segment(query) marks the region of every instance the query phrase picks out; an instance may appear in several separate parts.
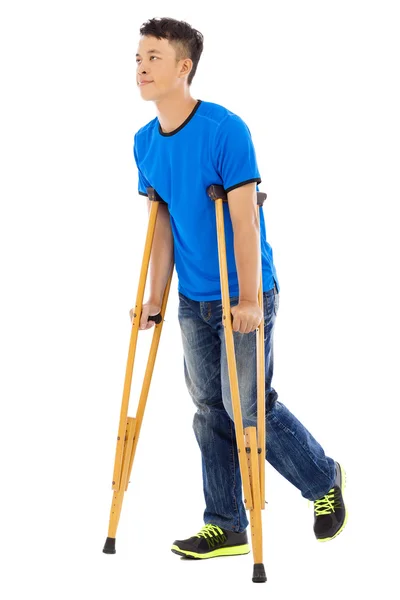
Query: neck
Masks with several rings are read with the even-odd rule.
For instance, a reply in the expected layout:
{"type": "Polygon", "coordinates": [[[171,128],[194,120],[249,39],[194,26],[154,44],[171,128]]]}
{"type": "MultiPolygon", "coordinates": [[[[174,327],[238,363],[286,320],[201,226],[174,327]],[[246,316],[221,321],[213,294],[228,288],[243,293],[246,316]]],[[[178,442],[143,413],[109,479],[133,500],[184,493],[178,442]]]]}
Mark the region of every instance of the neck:
{"type": "Polygon", "coordinates": [[[190,115],[198,101],[191,97],[189,88],[187,91],[178,90],[167,97],[161,99],[156,102],[157,115],[163,132],[166,133],[170,133],[179,127],[186,119],[190,115]]]}

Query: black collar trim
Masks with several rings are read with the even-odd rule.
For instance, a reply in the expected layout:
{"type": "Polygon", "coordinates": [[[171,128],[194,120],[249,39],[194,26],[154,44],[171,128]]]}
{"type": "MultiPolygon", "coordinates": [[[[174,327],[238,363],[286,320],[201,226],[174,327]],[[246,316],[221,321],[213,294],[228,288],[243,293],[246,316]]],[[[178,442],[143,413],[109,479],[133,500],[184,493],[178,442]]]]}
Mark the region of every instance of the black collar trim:
{"type": "Polygon", "coordinates": [[[186,126],[188,122],[192,119],[199,107],[202,101],[198,99],[197,103],[190,114],[182,124],[176,129],[172,131],[167,133],[162,131],[160,123],[159,124],[158,129],[160,134],[165,137],[169,137],[174,135],[179,132],[182,128],[186,126]]]}

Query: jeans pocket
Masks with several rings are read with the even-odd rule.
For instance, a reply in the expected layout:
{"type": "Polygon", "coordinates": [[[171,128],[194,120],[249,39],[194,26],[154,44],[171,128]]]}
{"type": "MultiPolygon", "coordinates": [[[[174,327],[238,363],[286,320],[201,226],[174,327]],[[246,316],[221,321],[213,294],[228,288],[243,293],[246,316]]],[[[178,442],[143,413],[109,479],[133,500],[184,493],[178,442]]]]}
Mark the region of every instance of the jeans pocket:
{"type": "Polygon", "coordinates": [[[179,298],[178,307],[178,319],[185,315],[186,316],[187,316],[192,312],[192,308],[190,303],[190,299],[185,296],[179,292],[178,293],[178,300],[179,298]]]}

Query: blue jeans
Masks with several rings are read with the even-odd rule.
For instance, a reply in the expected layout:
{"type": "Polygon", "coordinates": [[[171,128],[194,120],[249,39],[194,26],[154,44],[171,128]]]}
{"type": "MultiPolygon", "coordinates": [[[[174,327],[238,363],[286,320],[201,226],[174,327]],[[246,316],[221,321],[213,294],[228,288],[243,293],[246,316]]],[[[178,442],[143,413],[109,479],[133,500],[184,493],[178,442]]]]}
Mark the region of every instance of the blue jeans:
{"type": "MultiPolygon", "coordinates": [[[[222,323],[222,301],[193,301],[179,292],[178,316],[183,343],[185,380],[190,395],[197,409],[194,415],[193,428],[201,452],[202,462],[203,488],[206,506],[204,513],[204,524],[211,523],[238,533],[244,531],[249,523],[242,496],[242,483],[238,457],[229,381],[224,330],[222,323]]],[[[266,459],[276,470],[301,491],[303,498],[315,500],[325,495],[333,486],[335,478],[335,461],[325,455],[323,448],[278,398],[278,394],[271,385],[273,370],[273,338],[274,326],[279,306],[279,294],[276,287],[263,293],[265,338],[266,459]]],[[[246,334],[233,331],[243,426],[257,426],[256,331],[246,334]]],[[[238,304],[238,297],[231,297],[231,307],[238,304]]]]}

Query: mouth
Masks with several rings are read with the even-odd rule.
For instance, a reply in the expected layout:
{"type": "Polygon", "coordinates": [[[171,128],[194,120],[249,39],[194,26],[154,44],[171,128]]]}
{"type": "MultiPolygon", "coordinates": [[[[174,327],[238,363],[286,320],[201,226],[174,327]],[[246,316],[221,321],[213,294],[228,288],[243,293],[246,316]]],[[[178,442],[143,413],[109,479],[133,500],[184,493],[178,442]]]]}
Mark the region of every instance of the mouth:
{"type": "Polygon", "coordinates": [[[147,85],[151,83],[153,83],[153,81],[143,81],[145,82],[140,82],[138,83],[139,87],[141,87],[147,85]]]}

